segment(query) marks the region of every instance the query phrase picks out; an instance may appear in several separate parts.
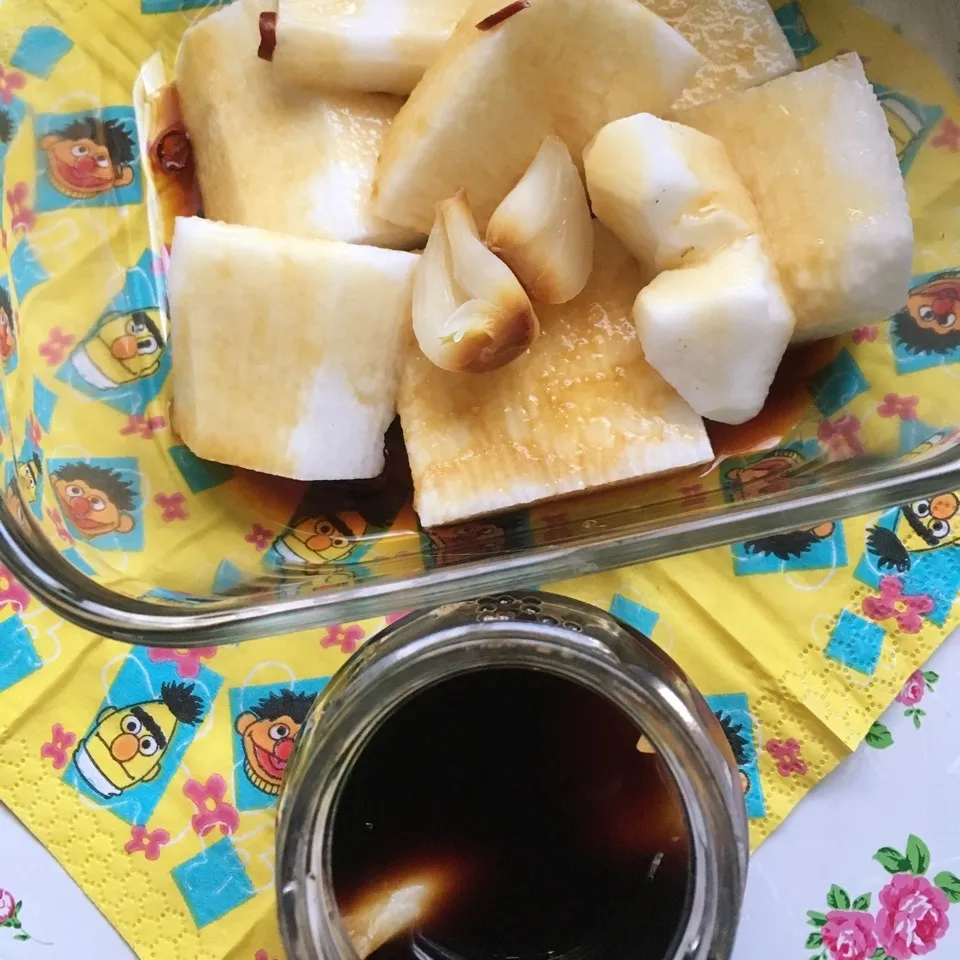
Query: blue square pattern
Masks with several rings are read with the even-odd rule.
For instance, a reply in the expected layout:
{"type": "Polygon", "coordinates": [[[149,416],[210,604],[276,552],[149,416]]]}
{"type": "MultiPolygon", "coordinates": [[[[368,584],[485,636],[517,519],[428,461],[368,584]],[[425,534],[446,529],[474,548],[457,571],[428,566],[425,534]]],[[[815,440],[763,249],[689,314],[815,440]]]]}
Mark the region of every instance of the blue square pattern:
{"type": "Polygon", "coordinates": [[[831,536],[809,542],[798,555],[789,554],[785,559],[773,552],[777,542],[788,544],[792,538],[797,544],[795,551],[804,543],[805,531],[772,536],[762,541],[749,541],[732,545],[731,549],[734,560],[734,572],[738,576],[806,570],[833,569],[847,565],[848,559],[844,531],[841,522],[836,522],[831,536]]]}
{"type": "Polygon", "coordinates": [[[781,6],[775,11],[775,15],[795,55],[800,58],[812,52],[820,45],[815,36],[811,33],[799,3],[795,0],[781,6]]]}
{"type": "Polygon", "coordinates": [[[135,115],[132,107],[108,106],[99,109],[65,114],[35,114],[34,129],[36,140],[36,213],[47,212],[68,208],[118,206],[142,203],[143,189],[135,115]],[[49,135],[61,135],[72,123],[84,120],[113,125],[127,136],[131,149],[129,156],[114,158],[115,169],[129,179],[129,183],[81,198],[72,197],[60,191],[51,177],[47,151],[39,147],[42,140],[49,135]]]}
{"type": "Polygon", "coordinates": [[[885,632],[882,627],[845,609],[841,614],[824,652],[826,657],[866,675],[872,676],[879,661],[885,632]]]}
{"type": "Polygon", "coordinates": [[[900,425],[900,453],[907,453],[914,450],[935,435],[941,433],[941,428],[935,428],[919,420],[903,420],[900,425]]]}
{"type": "Polygon", "coordinates": [[[648,638],[652,636],[653,631],[659,619],[659,614],[654,611],[619,594],[615,594],[610,606],[610,613],[635,629],[648,638]]]}
{"type": "Polygon", "coordinates": [[[41,382],[38,377],[34,377],[34,390],[33,411],[43,430],[49,432],[51,428],[52,414],[58,400],[58,396],[41,382]]]}
{"type": "Polygon", "coordinates": [[[8,689],[41,668],[42,662],[36,650],[30,633],[24,625],[19,615],[15,614],[0,623],[0,692],[8,689]]]}
{"type": "Polygon", "coordinates": [[[99,714],[107,707],[123,708],[158,700],[163,682],[186,683],[193,686],[191,692],[201,700],[202,708],[198,724],[177,723],[169,744],[160,757],[160,772],[152,781],[137,783],[115,796],[105,797],[91,788],[78,771],[75,757],[64,773],[63,780],[93,802],[130,824],[145,825],[152,815],[175,773],[184,754],[205,720],[223,681],[221,676],[202,664],[197,678],[183,681],[177,673],[175,663],[150,661],[147,648],[134,648],[124,661],[105,698],[96,711],[87,730],[76,746],[78,751],[96,727],[99,714]]]}
{"type": "MultiPolygon", "coordinates": [[[[76,540],[88,543],[96,549],[126,551],[140,551],[144,548],[143,510],[141,482],[137,458],[127,457],[111,458],[85,458],[81,460],[61,459],[48,459],[47,466],[51,478],[61,470],[69,478],[69,468],[80,463],[101,470],[109,471],[110,484],[122,484],[129,492],[133,505],[130,510],[120,509],[121,517],[127,516],[134,526],[124,532],[119,529],[111,532],[86,534],[73,522],[69,500],[58,500],[65,525],[76,540]]],[[[103,494],[109,494],[109,490],[103,490],[103,494]]]]}
{"type": "Polygon", "coordinates": [[[222,560],[216,569],[212,586],[213,593],[224,593],[240,585],[245,579],[243,574],[239,567],[228,560],[222,560]]]}
{"type": "Polygon", "coordinates": [[[24,239],[18,243],[10,257],[10,270],[18,302],[22,306],[24,299],[34,288],[48,279],[48,274],[37,258],[28,240],[24,239]]]}
{"type": "Polygon", "coordinates": [[[52,26],[31,26],[24,33],[10,61],[13,67],[44,79],[48,78],[57,64],[73,48],[73,41],[57,28],[52,26]]]}
{"type": "Polygon", "coordinates": [[[219,6],[230,0],[141,0],[141,12],[145,14],[167,13],[196,8],[219,6]]]}
{"type": "Polygon", "coordinates": [[[74,546],[62,551],[62,556],[76,569],[80,572],[88,576],[94,576],[98,571],[82,557],[74,546]]]}
{"type": "Polygon", "coordinates": [[[285,683],[234,688],[229,691],[231,727],[232,726],[234,781],[235,793],[238,809],[243,811],[265,809],[275,805],[277,797],[263,792],[249,781],[244,770],[244,752],[242,738],[235,728],[237,719],[271,694],[280,693],[287,690],[297,694],[308,694],[315,697],[329,681],[329,677],[325,676],[312,679],[285,683]]]}
{"type": "Polygon", "coordinates": [[[192,493],[199,493],[223,484],[233,476],[233,468],[210,461],[206,461],[199,458],[183,445],[169,447],[169,455],[180,472],[192,493]]]}
{"type": "Polygon", "coordinates": [[[255,890],[247,872],[230,838],[225,837],[202,852],[171,870],[171,875],[182,895],[198,928],[203,928],[254,898],[255,890]]]}
{"type": "Polygon", "coordinates": [[[857,396],[869,389],[869,384],[853,357],[846,349],[842,349],[834,360],[827,366],[809,379],[808,386],[816,406],[823,416],[830,417],[845,407],[857,396]]]}
{"type": "Polygon", "coordinates": [[[960,542],[933,550],[911,553],[911,566],[908,572],[901,575],[904,595],[928,594],[934,600],[934,608],[930,613],[925,615],[926,619],[940,627],[944,626],[960,589],[960,542]]]}
{"type": "Polygon", "coordinates": [[[747,696],[742,693],[733,693],[705,696],[711,710],[716,714],[725,714],[739,730],[740,735],[746,743],[742,750],[747,760],[738,767],[749,780],[749,787],[744,795],[747,813],[750,818],[761,818],[766,815],[765,804],[760,774],[754,727],[747,696]]]}

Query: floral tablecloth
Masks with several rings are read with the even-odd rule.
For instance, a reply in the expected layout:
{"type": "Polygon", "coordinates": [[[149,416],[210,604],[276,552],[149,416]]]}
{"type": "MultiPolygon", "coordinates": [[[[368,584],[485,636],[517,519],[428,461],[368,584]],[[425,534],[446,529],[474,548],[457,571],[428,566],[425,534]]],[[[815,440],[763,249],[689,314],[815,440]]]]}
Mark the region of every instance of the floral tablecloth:
{"type": "MultiPolygon", "coordinates": [[[[858,751],[809,794],[752,859],[739,938],[733,960],[907,960],[919,956],[953,960],[960,956],[960,834],[956,827],[956,800],[960,763],[960,634],[957,630],[924,668],[913,675],[858,751]]],[[[0,960],[133,960],[134,955],[56,862],[10,813],[0,806],[0,960]]],[[[266,950],[254,948],[248,960],[276,960],[266,950]]]]}

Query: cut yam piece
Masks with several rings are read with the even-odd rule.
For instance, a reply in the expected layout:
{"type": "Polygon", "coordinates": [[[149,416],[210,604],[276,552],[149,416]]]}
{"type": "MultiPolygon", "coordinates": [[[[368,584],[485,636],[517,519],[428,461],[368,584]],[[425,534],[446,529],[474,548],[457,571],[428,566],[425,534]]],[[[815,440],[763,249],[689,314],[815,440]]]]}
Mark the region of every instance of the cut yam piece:
{"type": "Polygon", "coordinates": [[[376,171],[375,212],[393,222],[427,233],[433,222],[435,205],[465,187],[481,233],[495,209],[529,167],[546,136],[552,133],[564,141],[575,159],[604,123],[642,111],[657,113],[667,109],[704,60],[680,35],[635,0],[526,0],[503,7],[502,0],[476,0],[460,21],[452,37],[399,112],[386,137],[376,171]]]}
{"type": "Polygon", "coordinates": [[[655,272],[695,264],[724,245],[761,229],[756,207],[719,141],[694,129],[647,114],[640,114],[613,122],[602,129],[584,151],[584,169],[593,212],[602,223],[611,229],[644,266],[655,272]]]}
{"type": "Polygon", "coordinates": [[[410,323],[410,291],[417,254],[333,241],[308,240],[195,218],[177,218],[168,279],[172,330],[177,352],[173,390],[177,429],[187,446],[201,458],[301,480],[333,480],[377,477],[384,467],[384,434],[395,414],[399,351],[410,323]]]}
{"type": "Polygon", "coordinates": [[[882,111],[856,54],[848,54],[818,66],[677,114],[677,119],[719,139],[757,205],[785,293],[796,315],[794,342],[805,342],[834,335],[889,317],[906,303],[913,251],[913,231],[897,155],[882,111]]]}
{"type": "Polygon", "coordinates": [[[470,0],[359,0],[346,4],[341,0],[280,0],[277,7],[276,44],[272,59],[278,77],[283,83],[319,89],[332,88],[409,95],[452,33],[470,0]]]}
{"type": "Polygon", "coordinates": [[[684,36],[707,59],[675,104],[675,108],[684,108],[712,100],[734,91],[749,88],[794,71],[797,66],[796,57],[775,16],[768,0],[643,0],[645,6],[684,36]]]}
{"type": "Polygon", "coordinates": [[[728,424],[740,424],[759,414],[793,331],[794,318],[759,236],[752,236],[726,246],[699,264],[661,273],[637,296],[633,313],[646,359],[701,416],[728,424]]]}
{"type": "Polygon", "coordinates": [[[175,70],[181,109],[191,142],[206,217],[296,235],[396,247],[414,247],[423,239],[419,233],[384,221],[371,213],[370,200],[374,169],[384,135],[402,101],[388,95],[323,93],[292,90],[278,83],[270,64],[258,58],[260,0],[238,0],[188,28],[183,36],[175,70]]]}
{"type": "Polygon", "coordinates": [[[398,405],[414,481],[415,507],[424,527],[445,524],[582,491],[611,485],[710,461],[712,453],[702,420],[644,360],[630,310],[642,280],[640,269],[628,251],[601,225],[595,224],[594,265],[588,284],[579,296],[563,305],[537,304],[543,332],[527,353],[502,369],[472,377],[439,370],[412,342],[402,373],[398,405]]]}

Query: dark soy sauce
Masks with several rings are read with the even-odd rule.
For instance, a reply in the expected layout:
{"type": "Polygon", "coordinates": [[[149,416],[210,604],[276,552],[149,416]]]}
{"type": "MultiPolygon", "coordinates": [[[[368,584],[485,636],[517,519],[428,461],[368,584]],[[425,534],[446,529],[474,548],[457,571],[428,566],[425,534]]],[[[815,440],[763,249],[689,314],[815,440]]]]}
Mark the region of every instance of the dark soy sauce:
{"type": "Polygon", "coordinates": [[[638,751],[639,730],[626,715],[604,698],[560,677],[528,670],[499,667],[456,676],[413,696],[381,724],[351,770],[337,804],[332,839],[332,876],[338,905],[345,918],[371,900],[371,892],[388,890],[425,875],[436,887],[418,923],[371,953],[373,960],[488,960],[494,958],[589,960],[663,960],[683,921],[692,868],[685,815],[676,785],[657,756],[638,751]]]}

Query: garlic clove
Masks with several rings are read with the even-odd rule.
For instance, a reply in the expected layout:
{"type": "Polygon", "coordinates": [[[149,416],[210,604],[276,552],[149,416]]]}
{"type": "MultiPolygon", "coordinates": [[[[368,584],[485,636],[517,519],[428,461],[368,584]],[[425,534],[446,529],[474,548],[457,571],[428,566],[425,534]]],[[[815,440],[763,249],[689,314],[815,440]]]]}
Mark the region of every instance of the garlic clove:
{"type": "Polygon", "coordinates": [[[518,183],[494,211],[486,231],[487,246],[507,264],[533,299],[548,303],[565,303],[579,294],[587,282],[593,262],[593,229],[589,207],[581,178],[564,142],[552,134],[544,140],[533,161],[518,183]]]}
{"type": "Polygon", "coordinates": [[[415,273],[413,291],[413,329],[421,351],[437,366],[452,372],[487,372],[505,365],[525,351],[538,336],[539,325],[529,299],[509,267],[488,250],[481,240],[464,193],[460,193],[438,204],[435,223],[415,273]]]}

